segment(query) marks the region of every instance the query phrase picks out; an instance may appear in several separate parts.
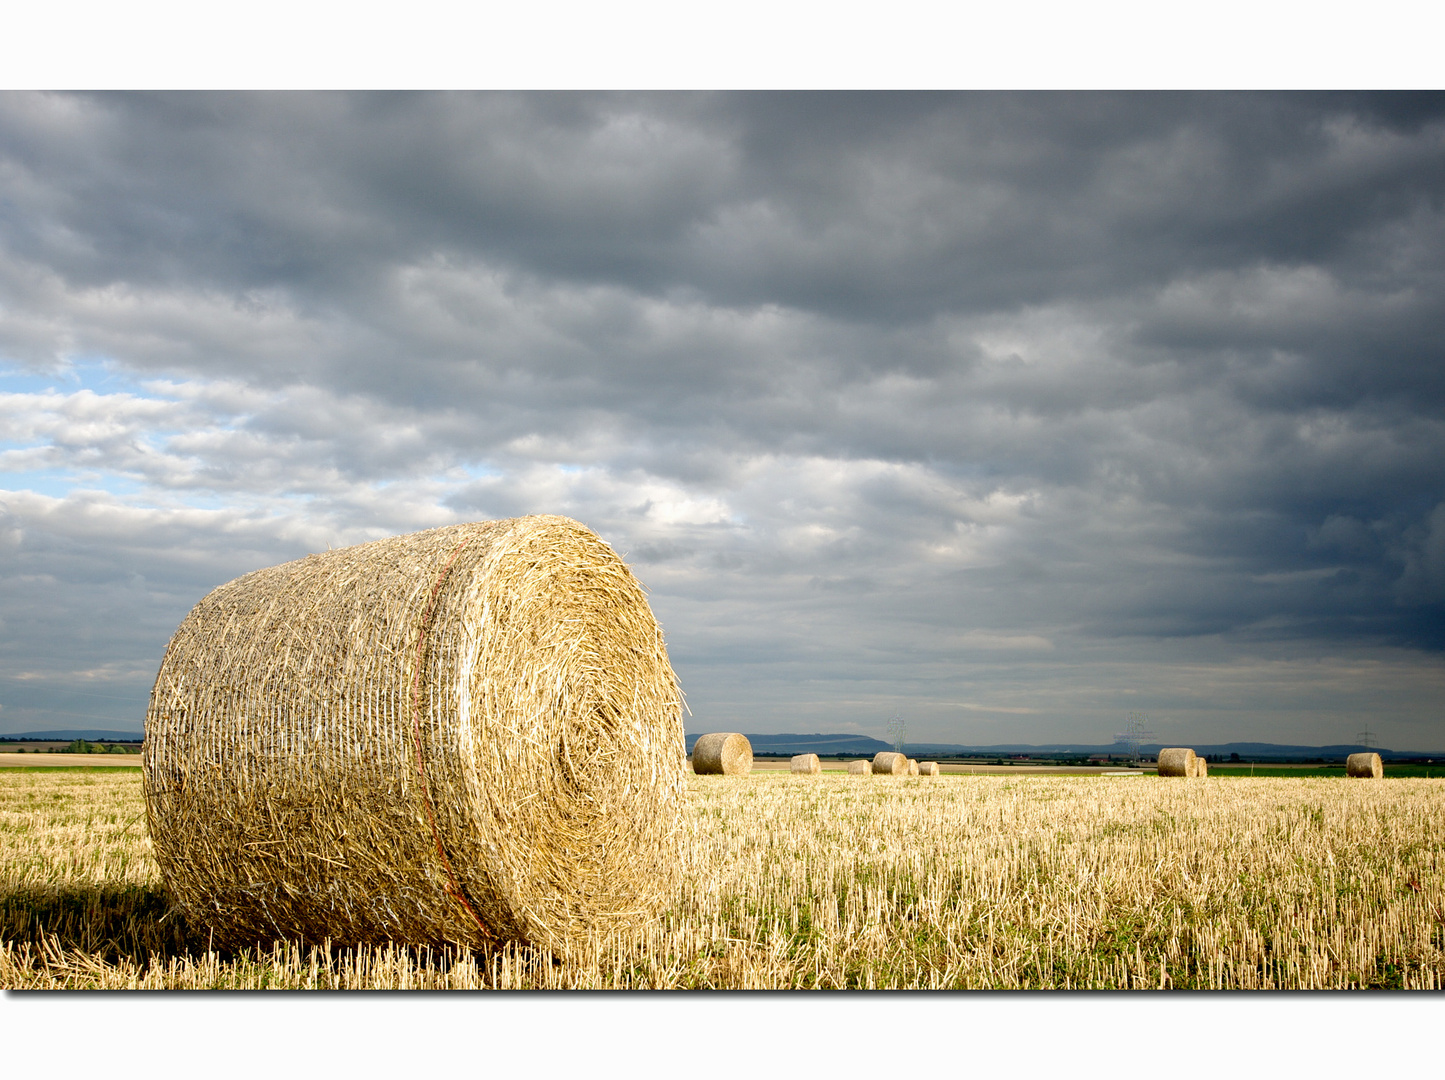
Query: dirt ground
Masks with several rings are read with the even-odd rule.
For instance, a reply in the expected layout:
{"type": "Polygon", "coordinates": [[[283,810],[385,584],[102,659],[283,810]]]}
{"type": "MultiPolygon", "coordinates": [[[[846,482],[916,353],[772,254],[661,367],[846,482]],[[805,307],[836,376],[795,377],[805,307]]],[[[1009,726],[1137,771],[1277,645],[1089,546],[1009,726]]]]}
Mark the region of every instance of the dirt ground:
{"type": "Polygon", "coordinates": [[[24,753],[0,752],[0,768],[73,766],[126,767],[139,768],[141,764],[141,754],[81,754],[59,753],[33,753],[28,751],[24,753]]]}
{"type": "MultiPolygon", "coordinates": [[[[22,749],[27,753],[39,752],[56,753],[63,753],[68,752],[72,740],[44,740],[34,741],[28,740],[19,742],[0,737],[0,753],[17,752],[22,749]]],[[[107,746],[112,745],[112,740],[86,740],[92,743],[107,746]]],[[[122,745],[138,747],[139,742],[123,742],[122,745]]]]}

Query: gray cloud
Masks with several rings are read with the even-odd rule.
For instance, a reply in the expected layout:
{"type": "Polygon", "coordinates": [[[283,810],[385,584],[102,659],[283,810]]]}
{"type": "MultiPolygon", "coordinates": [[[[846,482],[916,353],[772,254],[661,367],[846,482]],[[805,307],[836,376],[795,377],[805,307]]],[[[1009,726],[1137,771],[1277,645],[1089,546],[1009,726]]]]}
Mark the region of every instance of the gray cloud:
{"type": "Polygon", "coordinates": [[[1434,707],[1445,646],[1445,363],[1445,95],[611,94],[438,95],[0,95],[0,467],[6,548],[0,552],[0,729],[56,725],[75,702],[25,687],[92,685],[134,715],[170,630],[203,591],[237,573],[322,547],[450,521],[550,510],[579,516],[626,553],[651,588],[698,723],[771,730],[879,725],[898,708],[929,738],[1108,738],[1125,708],[1168,709],[1202,741],[1243,735],[1337,742],[1370,716],[1396,744],[1445,746],[1434,707]]]}

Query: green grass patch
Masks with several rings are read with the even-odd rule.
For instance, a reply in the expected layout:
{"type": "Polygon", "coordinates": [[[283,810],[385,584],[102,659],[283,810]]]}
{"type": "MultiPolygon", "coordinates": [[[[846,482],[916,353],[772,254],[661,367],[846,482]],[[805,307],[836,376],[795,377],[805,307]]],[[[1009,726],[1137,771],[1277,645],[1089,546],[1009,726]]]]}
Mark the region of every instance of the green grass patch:
{"type": "Polygon", "coordinates": [[[0,767],[0,771],[7,773],[111,773],[129,768],[138,770],[142,767],[140,762],[100,766],[18,766],[0,767]]]}
{"type": "MultiPolygon", "coordinates": [[[[1324,778],[1346,778],[1344,764],[1334,765],[1293,767],[1289,766],[1234,764],[1211,764],[1209,768],[1209,777],[1241,777],[1324,778]]],[[[1445,779],[1445,763],[1434,765],[1401,764],[1397,765],[1385,763],[1385,778],[1420,778],[1445,779]]]]}

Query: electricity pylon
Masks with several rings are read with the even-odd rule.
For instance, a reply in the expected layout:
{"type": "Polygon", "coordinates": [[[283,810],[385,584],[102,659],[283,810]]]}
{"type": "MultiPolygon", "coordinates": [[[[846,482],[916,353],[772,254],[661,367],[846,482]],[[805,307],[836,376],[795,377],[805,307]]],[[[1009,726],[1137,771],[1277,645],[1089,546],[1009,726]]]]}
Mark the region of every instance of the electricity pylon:
{"type": "Polygon", "coordinates": [[[905,722],[899,714],[895,714],[888,722],[887,729],[889,738],[898,753],[902,753],[906,742],[907,731],[905,722]]]}
{"type": "Polygon", "coordinates": [[[1142,711],[1132,711],[1127,714],[1125,731],[1115,735],[1114,740],[1116,744],[1124,744],[1127,755],[1131,760],[1138,760],[1140,746],[1153,741],[1157,737],[1148,727],[1148,718],[1142,711]]]}

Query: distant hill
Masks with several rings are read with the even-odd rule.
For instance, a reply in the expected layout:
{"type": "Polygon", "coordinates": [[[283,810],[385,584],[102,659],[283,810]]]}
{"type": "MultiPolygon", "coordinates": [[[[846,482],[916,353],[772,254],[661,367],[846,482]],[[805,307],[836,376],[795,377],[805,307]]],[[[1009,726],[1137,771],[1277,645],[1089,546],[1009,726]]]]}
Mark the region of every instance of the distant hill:
{"type": "Polygon", "coordinates": [[[139,730],[125,731],[94,729],[63,729],[50,731],[34,731],[14,733],[0,733],[0,741],[70,741],[81,739],[88,741],[121,742],[140,742],[144,734],[139,730]]]}
{"type": "MultiPolygon", "coordinates": [[[[1315,746],[1245,742],[1222,744],[1201,744],[1182,741],[1140,745],[1140,753],[1155,757],[1164,746],[1189,745],[1197,754],[1226,759],[1237,753],[1242,760],[1267,761],[1294,761],[1321,758],[1328,760],[1342,759],[1353,753],[1373,750],[1386,760],[1423,757],[1445,757],[1443,751],[1397,751],[1385,748],[1346,744],[1315,746]]],[[[984,746],[933,743],[927,744],[908,743],[905,750],[912,756],[923,754],[947,756],[992,756],[1016,754],[1117,755],[1127,752],[1121,744],[1007,744],[984,746]]]]}
{"type": "MultiPolygon", "coordinates": [[[[1237,753],[1242,760],[1265,761],[1294,761],[1320,758],[1328,760],[1342,759],[1353,753],[1373,750],[1386,760],[1427,757],[1445,757],[1445,751],[1396,751],[1384,748],[1344,744],[1310,746],[1248,742],[1223,744],[1191,744],[1196,753],[1224,760],[1237,753]]],[[[862,735],[838,734],[745,734],[757,754],[794,754],[807,753],[856,755],[864,758],[894,747],[889,743],[862,735]]],[[[993,757],[1023,754],[1039,756],[1117,755],[1127,751],[1118,744],[1005,744],[973,745],[924,742],[908,742],[904,749],[910,756],[969,757],[993,757]]],[[[1153,757],[1166,743],[1140,746],[1141,753],[1153,757]]],[[[691,751],[700,733],[686,735],[687,752],[691,751]]]]}

